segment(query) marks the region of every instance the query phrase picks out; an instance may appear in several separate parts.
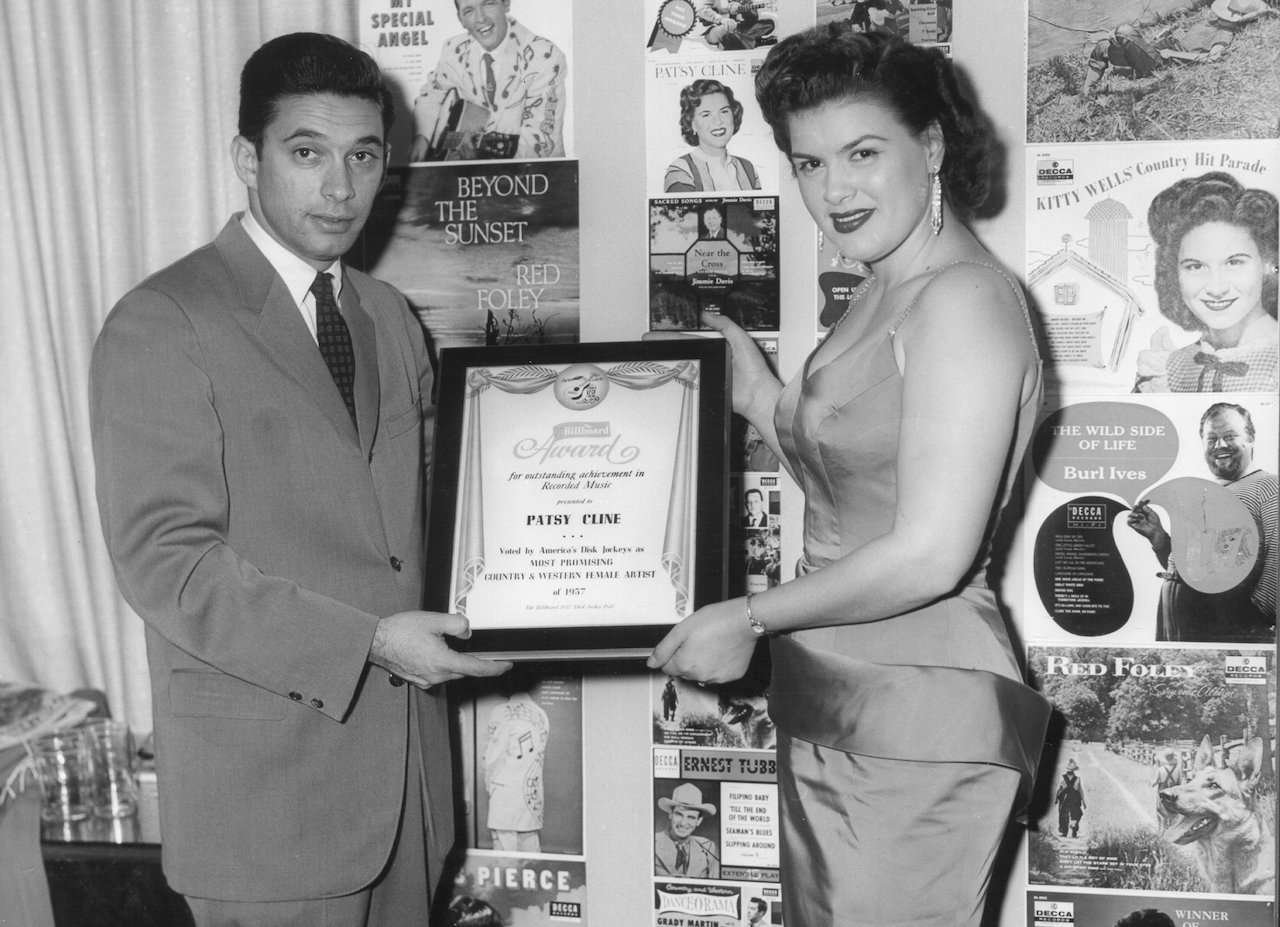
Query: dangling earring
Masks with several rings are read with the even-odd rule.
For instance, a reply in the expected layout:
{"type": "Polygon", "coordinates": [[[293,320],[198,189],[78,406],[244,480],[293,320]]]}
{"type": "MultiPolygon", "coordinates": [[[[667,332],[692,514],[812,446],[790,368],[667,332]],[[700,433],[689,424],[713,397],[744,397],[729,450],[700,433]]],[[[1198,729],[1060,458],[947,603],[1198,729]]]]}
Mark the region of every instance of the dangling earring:
{"type": "Polygon", "coordinates": [[[818,230],[817,247],[819,254],[824,250],[825,240],[824,232],[820,229],[818,230]]]}
{"type": "Polygon", "coordinates": [[[936,237],[940,232],[943,225],[942,192],[938,169],[934,168],[930,174],[931,195],[930,222],[932,232],[936,237]]]}

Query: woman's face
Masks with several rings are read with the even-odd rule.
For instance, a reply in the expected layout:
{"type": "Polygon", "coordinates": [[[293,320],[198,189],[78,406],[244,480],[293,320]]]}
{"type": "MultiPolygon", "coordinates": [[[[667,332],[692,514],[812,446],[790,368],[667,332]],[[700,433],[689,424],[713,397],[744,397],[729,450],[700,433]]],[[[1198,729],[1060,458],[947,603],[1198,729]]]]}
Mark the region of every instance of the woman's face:
{"type": "Polygon", "coordinates": [[[1208,340],[1217,347],[1236,346],[1248,324],[1266,313],[1262,303],[1264,264],[1258,247],[1249,229],[1215,220],[1193,228],[1184,235],[1179,246],[1178,261],[1178,276],[1181,298],[1205,329],[1208,340]]]}
{"type": "Polygon", "coordinates": [[[726,148],[734,133],[734,121],[732,108],[725,94],[717,92],[704,95],[692,114],[691,126],[698,139],[700,149],[721,152],[726,148]]]}
{"type": "Polygon", "coordinates": [[[943,147],[940,131],[934,125],[919,136],[910,131],[887,106],[870,100],[849,99],[790,114],[788,124],[792,152],[791,161],[805,205],[819,227],[845,257],[874,264],[895,252],[909,237],[928,237],[929,169],[941,164],[943,147]]]}

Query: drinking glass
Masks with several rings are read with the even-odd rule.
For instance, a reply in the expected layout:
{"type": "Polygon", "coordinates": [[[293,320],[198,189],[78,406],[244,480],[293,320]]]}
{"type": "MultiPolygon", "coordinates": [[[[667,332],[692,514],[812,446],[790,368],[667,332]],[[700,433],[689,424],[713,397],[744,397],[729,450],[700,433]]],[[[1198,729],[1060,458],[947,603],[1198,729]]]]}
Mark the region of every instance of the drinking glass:
{"type": "Polygon", "coordinates": [[[90,797],[93,780],[93,764],[91,746],[85,731],[73,729],[40,737],[32,745],[32,752],[42,789],[43,800],[42,819],[51,822],[63,822],[83,820],[88,817],[91,809],[90,797]]]}

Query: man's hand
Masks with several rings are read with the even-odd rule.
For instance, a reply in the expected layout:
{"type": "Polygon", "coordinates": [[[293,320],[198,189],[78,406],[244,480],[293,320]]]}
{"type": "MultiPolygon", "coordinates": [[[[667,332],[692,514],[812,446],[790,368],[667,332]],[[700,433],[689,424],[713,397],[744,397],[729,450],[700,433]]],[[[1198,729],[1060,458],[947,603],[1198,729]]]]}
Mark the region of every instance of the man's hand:
{"type": "Polygon", "coordinates": [[[1144,499],[1137,503],[1126,519],[1128,526],[1147,539],[1162,566],[1167,568],[1172,549],[1172,541],[1159,516],[1151,507],[1148,501],[1144,499]]]}
{"type": "Polygon", "coordinates": [[[424,688],[466,676],[497,676],[511,669],[512,662],[486,659],[452,650],[444,638],[449,636],[465,639],[471,635],[467,620],[460,615],[423,611],[407,611],[382,618],[377,625],[368,660],[404,680],[424,688]]]}
{"type": "Polygon", "coordinates": [[[1128,526],[1154,543],[1166,539],[1167,535],[1159,515],[1152,509],[1146,500],[1140,500],[1126,518],[1128,526]]]}

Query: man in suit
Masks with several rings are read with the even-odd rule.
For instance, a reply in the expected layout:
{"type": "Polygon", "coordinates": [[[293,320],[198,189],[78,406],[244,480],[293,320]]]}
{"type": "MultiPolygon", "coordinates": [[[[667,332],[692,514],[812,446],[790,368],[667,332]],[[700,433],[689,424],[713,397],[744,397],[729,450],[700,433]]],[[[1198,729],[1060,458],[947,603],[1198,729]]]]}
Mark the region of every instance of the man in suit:
{"type": "Polygon", "coordinates": [[[239,134],[230,146],[235,170],[247,189],[249,210],[232,218],[215,240],[147,279],[116,304],[96,342],[91,369],[91,416],[101,523],[122,594],[145,621],[153,698],[164,867],[171,886],[186,896],[198,924],[422,924],[452,838],[450,758],[445,699],[436,684],[467,675],[495,675],[510,665],[452,651],[445,638],[469,634],[461,616],[419,611],[423,587],[424,415],[429,406],[431,372],[423,332],[399,292],[341,263],[363,226],[384,175],[393,104],[372,59],[335,37],[303,33],[272,39],[251,56],[242,71],[239,134]]]}
{"type": "Polygon", "coordinates": [[[700,216],[699,240],[723,240],[726,236],[724,214],[721,207],[710,205],[702,209],[700,216]]]}

